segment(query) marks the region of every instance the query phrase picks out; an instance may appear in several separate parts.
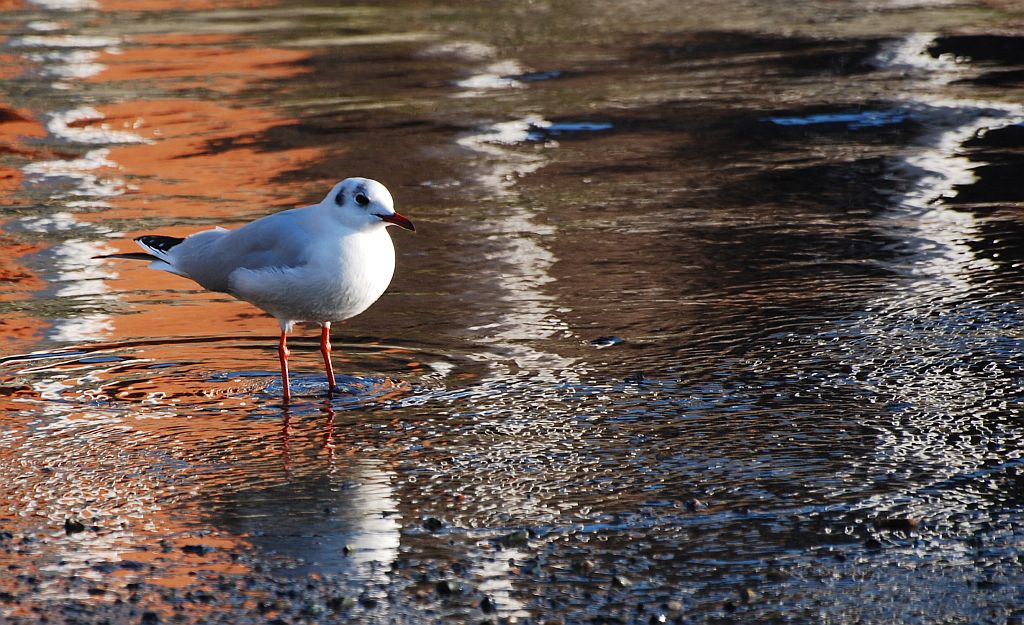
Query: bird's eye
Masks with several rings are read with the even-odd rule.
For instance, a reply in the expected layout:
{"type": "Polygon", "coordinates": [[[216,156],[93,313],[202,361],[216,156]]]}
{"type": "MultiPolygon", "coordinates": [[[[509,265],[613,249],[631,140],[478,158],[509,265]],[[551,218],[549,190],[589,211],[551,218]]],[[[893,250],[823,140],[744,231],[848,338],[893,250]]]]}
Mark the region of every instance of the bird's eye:
{"type": "Polygon", "coordinates": [[[369,198],[365,194],[361,193],[357,193],[354,198],[357,204],[361,206],[367,206],[370,202],[369,198]]]}

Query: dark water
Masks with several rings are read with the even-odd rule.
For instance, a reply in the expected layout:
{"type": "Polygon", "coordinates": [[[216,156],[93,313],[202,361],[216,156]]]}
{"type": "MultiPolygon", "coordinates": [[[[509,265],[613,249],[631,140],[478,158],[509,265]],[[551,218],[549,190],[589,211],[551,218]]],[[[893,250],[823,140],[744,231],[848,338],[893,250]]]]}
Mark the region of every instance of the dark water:
{"type": "Polygon", "coordinates": [[[605,2],[316,4],[318,3],[0,2],[0,329],[0,621],[15,623],[514,622],[541,623],[1016,623],[1024,619],[1021,327],[1024,131],[1024,14],[1010,2],[605,2]],[[318,200],[335,181],[352,174],[383,180],[419,232],[393,232],[400,260],[391,290],[368,313],[336,328],[334,343],[346,393],[326,399],[313,330],[294,341],[296,402],[280,407],[273,319],[176,277],[92,256],[129,248],[130,237],[153,231],[179,235],[318,200]]]}

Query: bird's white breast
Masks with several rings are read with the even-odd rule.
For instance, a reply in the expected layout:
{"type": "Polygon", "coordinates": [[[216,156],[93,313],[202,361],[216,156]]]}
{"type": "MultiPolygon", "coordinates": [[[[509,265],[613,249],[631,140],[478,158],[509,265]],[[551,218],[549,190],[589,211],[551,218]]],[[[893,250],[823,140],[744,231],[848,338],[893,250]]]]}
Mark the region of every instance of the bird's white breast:
{"type": "Polygon", "coordinates": [[[390,284],[395,268],[395,253],[392,240],[384,227],[368,232],[363,232],[342,238],[334,251],[327,245],[311,258],[311,266],[323,278],[322,287],[327,295],[322,303],[337,315],[326,320],[338,320],[359,314],[379,298],[390,284]],[[323,269],[316,270],[317,265],[323,269]]]}
{"type": "Polygon", "coordinates": [[[352,232],[338,236],[322,236],[312,249],[308,262],[298,267],[272,268],[255,270],[239,269],[232,273],[230,281],[233,294],[259,307],[283,321],[340,321],[361,313],[382,295],[390,283],[395,269],[395,253],[391,238],[384,227],[368,231],[352,232]]]}

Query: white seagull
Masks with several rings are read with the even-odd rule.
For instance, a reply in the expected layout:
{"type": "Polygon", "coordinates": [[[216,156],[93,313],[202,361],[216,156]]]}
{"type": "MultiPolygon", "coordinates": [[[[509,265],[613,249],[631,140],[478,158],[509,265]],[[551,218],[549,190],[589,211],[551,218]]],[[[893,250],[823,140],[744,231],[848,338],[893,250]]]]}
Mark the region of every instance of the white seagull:
{"type": "Polygon", "coordinates": [[[337,389],[330,356],[330,323],[345,320],[363,312],[382,295],[392,279],[395,266],[395,251],[386,227],[393,224],[414,232],[414,223],[394,210],[392,196],[384,185],[374,180],[355,177],[337,183],[320,203],[265,216],[234,230],[217,227],[182,238],[149,234],[133,239],[146,253],[111,254],[102,258],[125,258],[151,261],[150,267],[189,278],[208,290],[227,293],[260,308],[278,320],[281,331],[278,349],[285,404],[290,401],[287,336],[296,322],[315,322],[321,326],[320,350],[323,355],[330,392],[337,389]]]}

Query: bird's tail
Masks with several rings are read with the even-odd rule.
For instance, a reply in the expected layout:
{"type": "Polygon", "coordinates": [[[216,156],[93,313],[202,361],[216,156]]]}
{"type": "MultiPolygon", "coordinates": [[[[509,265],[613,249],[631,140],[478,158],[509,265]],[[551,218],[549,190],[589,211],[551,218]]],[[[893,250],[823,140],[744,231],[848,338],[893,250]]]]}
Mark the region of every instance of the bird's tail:
{"type": "Polygon", "coordinates": [[[118,253],[103,255],[98,255],[91,257],[94,259],[110,259],[108,258],[152,261],[161,260],[151,254],[140,252],[132,252],[130,253],[118,253]]]}
{"type": "Polygon", "coordinates": [[[93,258],[100,259],[104,259],[108,258],[168,262],[166,256],[170,249],[181,243],[184,239],[182,238],[158,235],[145,235],[134,239],[138,245],[147,251],[145,252],[133,252],[94,256],[93,258]]]}

